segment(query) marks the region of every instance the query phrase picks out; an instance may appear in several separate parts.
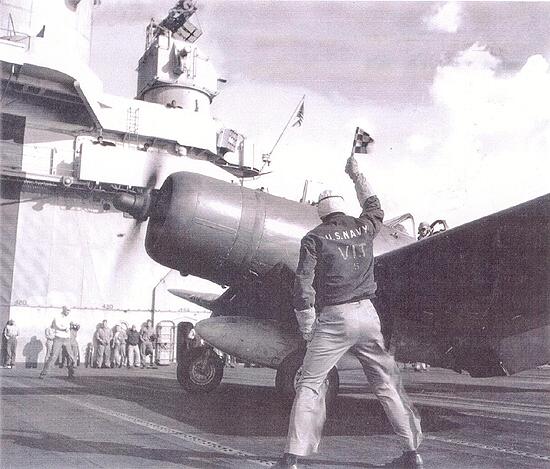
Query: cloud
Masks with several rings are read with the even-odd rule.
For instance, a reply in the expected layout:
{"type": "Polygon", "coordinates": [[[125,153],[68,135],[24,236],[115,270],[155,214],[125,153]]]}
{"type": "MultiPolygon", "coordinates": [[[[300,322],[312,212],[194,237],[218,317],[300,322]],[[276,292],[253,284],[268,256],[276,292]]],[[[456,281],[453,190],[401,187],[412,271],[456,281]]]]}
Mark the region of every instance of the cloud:
{"type": "Polygon", "coordinates": [[[478,205],[473,211],[480,215],[512,205],[548,192],[548,184],[543,177],[550,169],[550,66],[547,60],[540,55],[531,56],[519,71],[513,74],[499,74],[500,60],[484,47],[476,42],[472,47],[460,53],[452,64],[437,69],[432,88],[434,103],[446,116],[447,123],[443,141],[438,150],[440,159],[445,159],[449,186],[463,194],[463,201],[473,206],[478,205]]]}
{"type": "MultiPolygon", "coordinates": [[[[269,187],[272,193],[298,200],[305,178],[314,181],[311,199],[324,187],[329,186],[344,192],[352,214],[359,212],[352,185],[342,169],[350,152],[355,126],[361,126],[370,132],[377,141],[376,152],[371,155],[359,155],[358,160],[383,202],[388,218],[408,212],[413,213],[417,221],[445,218],[453,227],[547,193],[549,188],[545,175],[550,172],[550,63],[541,55],[532,55],[516,73],[502,73],[502,61],[483,45],[477,43],[455,55],[451,63],[435,68],[431,88],[432,101],[422,106],[396,108],[392,106],[359,104],[340,95],[307,94],[303,127],[289,129],[273,155],[274,174],[260,179],[258,183],[269,187]]],[[[257,142],[257,153],[270,149],[303,91],[249,81],[236,84],[234,88],[226,90],[229,105],[217,107],[217,114],[231,116],[226,125],[242,130],[257,142]],[[236,114],[230,104],[246,90],[247,104],[236,114]]]]}
{"type": "Polygon", "coordinates": [[[425,20],[430,29],[451,33],[456,33],[461,23],[461,13],[462,9],[461,5],[456,2],[448,2],[443,4],[442,4],[435,7],[432,15],[425,20]]]}
{"type": "Polygon", "coordinates": [[[421,154],[425,152],[429,147],[432,142],[430,138],[425,135],[419,134],[412,134],[407,140],[408,145],[411,152],[417,154],[421,154]]]}

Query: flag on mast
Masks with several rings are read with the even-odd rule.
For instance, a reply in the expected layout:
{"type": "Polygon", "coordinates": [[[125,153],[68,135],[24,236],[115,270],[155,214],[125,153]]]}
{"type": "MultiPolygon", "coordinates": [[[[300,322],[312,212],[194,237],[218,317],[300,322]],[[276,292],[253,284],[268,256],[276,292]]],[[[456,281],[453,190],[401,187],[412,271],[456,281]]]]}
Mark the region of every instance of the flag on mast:
{"type": "Polygon", "coordinates": [[[357,126],[356,130],[352,150],[352,154],[358,153],[363,154],[367,154],[367,147],[369,143],[374,142],[374,139],[365,131],[357,126]]]}
{"type": "Polygon", "coordinates": [[[294,120],[292,127],[298,126],[302,125],[304,114],[304,110],[305,96],[304,94],[297,106],[293,111],[290,116],[286,124],[274,145],[269,153],[265,154],[270,158],[273,152],[277,146],[283,135],[293,121],[294,120]]]}
{"type": "Polygon", "coordinates": [[[303,121],[304,115],[304,105],[305,99],[302,99],[301,105],[300,106],[296,114],[295,119],[296,119],[292,127],[301,126],[303,121]]]}

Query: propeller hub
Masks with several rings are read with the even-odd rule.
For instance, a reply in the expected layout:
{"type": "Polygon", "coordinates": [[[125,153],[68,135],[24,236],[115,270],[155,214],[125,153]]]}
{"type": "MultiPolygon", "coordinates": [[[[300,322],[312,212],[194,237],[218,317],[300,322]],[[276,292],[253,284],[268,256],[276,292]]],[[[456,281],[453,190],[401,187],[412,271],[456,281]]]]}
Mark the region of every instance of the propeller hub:
{"type": "Polygon", "coordinates": [[[144,221],[150,216],[151,201],[152,197],[150,191],[143,194],[138,194],[122,193],[117,195],[113,200],[113,205],[120,211],[127,213],[137,220],[140,221],[144,221]]]}

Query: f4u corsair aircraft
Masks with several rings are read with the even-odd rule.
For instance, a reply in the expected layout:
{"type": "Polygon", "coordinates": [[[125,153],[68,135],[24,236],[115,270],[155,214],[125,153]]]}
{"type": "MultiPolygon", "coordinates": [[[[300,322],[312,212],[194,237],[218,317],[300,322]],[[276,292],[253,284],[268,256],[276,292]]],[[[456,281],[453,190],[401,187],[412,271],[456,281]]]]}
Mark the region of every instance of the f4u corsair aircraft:
{"type": "MultiPolygon", "coordinates": [[[[386,341],[399,361],[428,363],[435,366],[468,371],[472,377],[503,376],[550,362],[550,193],[522,204],[419,241],[390,224],[384,226],[375,241],[375,274],[378,287],[376,303],[386,341]]],[[[320,222],[314,207],[194,173],[180,172],[169,176],[158,191],[149,190],[141,194],[120,194],[114,202],[116,207],[141,221],[149,219],[145,243],[147,253],[156,262],[180,272],[204,278],[229,288],[218,298],[184,291],[174,291],[180,296],[212,310],[212,317],[196,324],[196,331],[210,345],[186,351],[179,345],[177,379],[189,392],[211,391],[221,382],[224,365],[212,347],[246,361],[277,369],[276,386],[283,393],[292,394],[295,377],[304,353],[304,343],[297,329],[290,301],[301,237],[320,222]]],[[[329,376],[331,393],[338,392],[338,370],[333,369],[329,376]]]]}

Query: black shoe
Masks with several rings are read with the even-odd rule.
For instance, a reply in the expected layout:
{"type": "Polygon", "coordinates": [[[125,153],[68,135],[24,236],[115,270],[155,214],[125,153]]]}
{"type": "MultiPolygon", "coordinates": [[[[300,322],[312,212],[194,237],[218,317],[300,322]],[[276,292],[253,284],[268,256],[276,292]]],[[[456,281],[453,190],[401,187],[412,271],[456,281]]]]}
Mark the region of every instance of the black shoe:
{"type": "Polygon", "coordinates": [[[415,469],[424,469],[423,461],[420,455],[417,451],[405,451],[401,456],[395,459],[383,466],[383,467],[390,468],[415,469]]]}
{"type": "Polygon", "coordinates": [[[274,469],[298,469],[298,460],[297,456],[292,454],[286,453],[285,452],[283,456],[279,462],[274,466],[274,469]]]}
{"type": "Polygon", "coordinates": [[[74,379],[74,370],[70,369],[68,371],[68,379],[74,379]]]}

